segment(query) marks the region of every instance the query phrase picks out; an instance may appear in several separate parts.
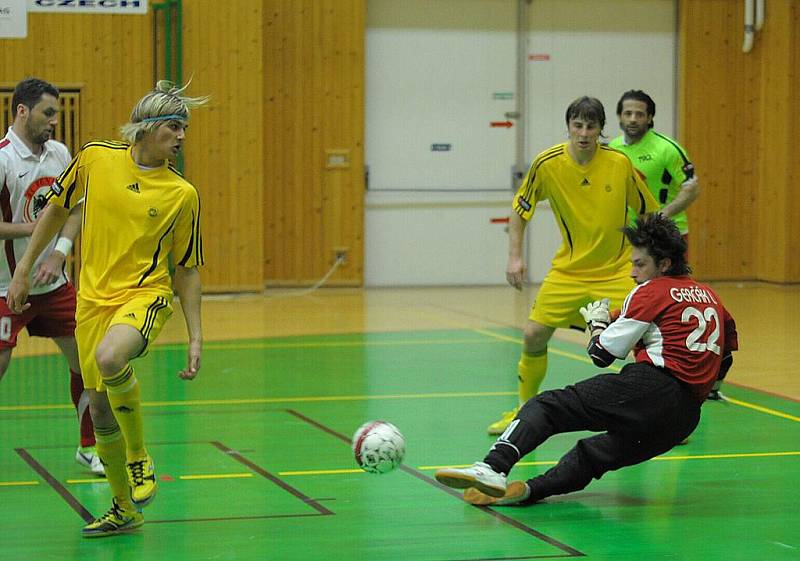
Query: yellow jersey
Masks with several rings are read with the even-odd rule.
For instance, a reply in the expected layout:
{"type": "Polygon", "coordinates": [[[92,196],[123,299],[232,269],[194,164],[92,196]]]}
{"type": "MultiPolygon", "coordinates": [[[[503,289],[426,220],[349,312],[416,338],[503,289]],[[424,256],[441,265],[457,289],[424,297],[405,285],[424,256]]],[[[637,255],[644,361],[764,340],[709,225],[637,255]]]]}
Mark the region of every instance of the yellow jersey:
{"type": "Polygon", "coordinates": [[[537,201],[548,200],[562,235],[562,243],[552,262],[552,271],[578,275],[587,280],[600,280],[618,276],[629,266],[630,249],[621,231],[627,222],[627,209],[631,208],[638,214],[657,211],[659,207],[642,178],[624,154],[602,145],[598,145],[596,154],[587,165],[579,165],[568,153],[566,142],[541,152],[534,161],[514,198],[513,210],[527,222],[532,217],[537,201]]]}
{"type": "Polygon", "coordinates": [[[161,167],[144,169],[134,162],[129,144],[115,141],[97,141],[85,144],[52,187],[47,197],[49,203],[70,209],[84,199],[81,239],[79,298],[95,305],[120,305],[135,296],[149,293],[171,297],[172,287],[168,261],[170,252],[176,265],[195,267],[203,264],[199,195],[194,187],[165,160],[161,167]]]}

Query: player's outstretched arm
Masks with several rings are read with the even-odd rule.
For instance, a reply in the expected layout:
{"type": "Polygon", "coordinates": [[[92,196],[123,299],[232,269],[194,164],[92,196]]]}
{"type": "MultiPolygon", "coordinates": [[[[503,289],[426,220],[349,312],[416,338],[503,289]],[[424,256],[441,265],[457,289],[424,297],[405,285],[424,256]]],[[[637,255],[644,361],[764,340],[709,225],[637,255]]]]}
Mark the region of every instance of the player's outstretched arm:
{"type": "Polygon", "coordinates": [[[36,226],[32,234],[30,243],[21,259],[17,264],[13,277],[10,283],[6,300],[10,310],[15,313],[20,313],[29,307],[29,304],[25,304],[30,287],[30,274],[34,263],[48,243],[63,226],[70,212],[62,207],[49,204],[37,221],[36,226]]]}
{"type": "Polygon", "coordinates": [[[174,288],[180,299],[189,337],[187,363],[187,367],[178,373],[182,379],[189,380],[194,379],[199,372],[201,360],[202,340],[201,311],[201,286],[199,270],[195,267],[190,268],[177,265],[175,269],[174,288]]]}

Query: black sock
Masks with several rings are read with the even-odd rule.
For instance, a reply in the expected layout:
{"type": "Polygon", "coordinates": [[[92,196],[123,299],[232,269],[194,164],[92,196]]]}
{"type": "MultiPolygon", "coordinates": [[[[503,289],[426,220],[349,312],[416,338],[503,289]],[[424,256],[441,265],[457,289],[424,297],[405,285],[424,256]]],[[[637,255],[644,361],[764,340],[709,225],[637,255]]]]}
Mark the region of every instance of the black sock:
{"type": "Polygon", "coordinates": [[[512,467],[529,451],[532,438],[533,432],[529,423],[523,419],[516,418],[509,426],[504,433],[500,436],[484,459],[484,462],[491,466],[497,472],[508,475],[512,467]]]}

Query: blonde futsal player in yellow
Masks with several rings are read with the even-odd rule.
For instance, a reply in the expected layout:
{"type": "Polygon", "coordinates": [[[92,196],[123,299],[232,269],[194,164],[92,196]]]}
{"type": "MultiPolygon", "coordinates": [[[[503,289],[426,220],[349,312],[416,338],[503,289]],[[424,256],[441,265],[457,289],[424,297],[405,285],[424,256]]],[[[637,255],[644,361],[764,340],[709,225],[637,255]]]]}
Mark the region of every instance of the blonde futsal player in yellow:
{"type": "Polygon", "coordinates": [[[182,148],[190,109],[205,103],[206,98],[189,98],[170,82],[162,81],[135,105],[130,122],[121,128],[126,142],[100,141],[87,143],[52,187],[48,197],[49,204],[35,228],[27,251],[19,262],[8,291],[8,306],[17,313],[27,308],[29,270],[48,240],[60,229],[72,207],[84,200],[76,337],[85,387],[89,392],[99,456],[103,462],[113,496],[111,510],[81,529],[84,537],[108,536],[133,529],[144,524],[141,509],[155,497],[156,480],[153,462],[146,449],[143,436],[139,384],[129,361],[144,354],[172,313],[173,286],[179,296],[189,335],[188,365],[178,376],[189,381],[199,372],[202,336],[200,309],[201,286],[198,268],[203,262],[198,191],[169,164],[182,148]],[[169,277],[168,259],[171,253],[175,267],[174,278],[169,277]]]}
{"type": "MultiPolygon", "coordinates": [[[[569,141],[552,147],[538,155],[514,198],[509,230],[509,256],[506,274],[508,283],[520,290],[524,279],[523,234],[538,201],[548,200],[562,234],[562,243],[538,292],[524,331],[524,347],[518,366],[519,405],[537,395],[547,369],[547,345],[556,328],[574,327],[583,330],[585,324],[578,311],[580,306],[610,296],[612,306],[619,307],[634,284],[630,276],[629,248],[621,230],[625,225],[628,207],[641,214],[658,210],[659,206],[626,155],[598,143],[605,121],[604,108],[599,100],[584,96],[574,101],[565,112],[569,141]]],[[[490,435],[500,435],[517,415],[518,407],[505,413],[487,428],[490,435]]]]}

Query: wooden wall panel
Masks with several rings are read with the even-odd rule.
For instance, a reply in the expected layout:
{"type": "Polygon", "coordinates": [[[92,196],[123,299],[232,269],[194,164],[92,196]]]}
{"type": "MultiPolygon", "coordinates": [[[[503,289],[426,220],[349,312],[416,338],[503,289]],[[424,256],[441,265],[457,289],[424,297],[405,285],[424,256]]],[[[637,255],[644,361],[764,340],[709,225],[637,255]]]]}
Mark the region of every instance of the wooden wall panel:
{"type": "Polygon", "coordinates": [[[800,97],[796,88],[799,26],[797,2],[769,2],[766,23],[750,53],[743,53],[743,3],[723,0],[681,0],[679,26],[680,40],[680,135],[696,165],[702,188],[701,198],[690,209],[690,255],[698,278],[722,280],[752,279],[779,282],[800,282],[797,260],[797,243],[791,233],[798,214],[797,202],[789,195],[794,189],[792,179],[800,176],[800,161],[790,158],[791,131],[796,130],[800,119],[796,111],[800,97]]]}
{"type": "Polygon", "coordinates": [[[118,138],[118,127],[128,120],[132,106],[150,86],[152,53],[151,36],[151,17],[147,15],[65,15],[46,13],[29,13],[28,18],[28,37],[24,39],[0,39],[0,79],[5,83],[15,83],[26,76],[37,76],[59,85],[75,85],[81,87],[81,142],[101,138],[118,138]]]}
{"type": "MultiPolygon", "coordinates": [[[[363,274],[364,0],[237,0],[234,9],[215,0],[183,0],[184,80],[193,77],[190,95],[210,94],[211,102],[193,114],[185,149],[185,174],[198,188],[202,197],[206,264],[202,271],[204,291],[262,290],[265,282],[280,285],[307,285],[321,278],[332,265],[334,248],[347,248],[347,263],[330,279],[329,284],[362,285],[363,274]],[[325,169],[325,150],[344,150],[349,156],[348,167],[325,169]]],[[[118,127],[128,119],[133,104],[153,86],[153,11],[145,16],[29,14],[29,38],[22,40],[0,40],[1,81],[11,83],[33,73],[57,84],[76,84],[82,88],[82,142],[99,138],[119,138],[118,127]]]]}
{"type": "Polygon", "coordinates": [[[796,138],[800,125],[798,82],[800,76],[800,3],[796,2],[769,2],[769,17],[758,40],[762,61],[762,77],[759,94],[762,101],[759,108],[761,123],[757,221],[759,246],[764,249],[756,252],[756,263],[761,279],[775,282],[800,281],[800,238],[797,232],[797,224],[800,217],[800,198],[796,196],[797,182],[800,178],[800,160],[796,156],[796,138]]]}
{"type": "Polygon", "coordinates": [[[215,0],[184,0],[184,53],[183,80],[192,79],[189,94],[211,96],[210,103],[194,112],[187,136],[185,174],[200,190],[203,207],[205,265],[202,278],[205,291],[259,291],[263,289],[262,255],[263,235],[263,177],[264,167],[262,145],[263,120],[262,7],[260,2],[238,1],[234,9],[215,0]]]}
{"type": "Polygon", "coordinates": [[[334,285],[361,285],[363,281],[363,248],[364,22],[364,0],[265,0],[264,7],[264,178],[264,274],[267,285],[308,285],[323,277],[333,264],[335,248],[347,248],[347,262],[337,270],[328,283],[334,285]],[[326,167],[326,151],[339,151],[349,157],[345,167],[326,167]]]}
{"type": "MultiPolygon", "coordinates": [[[[211,94],[210,104],[194,112],[185,147],[185,174],[201,191],[206,266],[201,269],[205,291],[261,290],[263,286],[263,219],[262,82],[262,5],[258,2],[239,2],[236,9],[222,9],[216,0],[184,0],[184,81],[193,76],[189,94],[211,94]]],[[[133,104],[153,86],[153,11],[145,15],[93,15],[29,13],[29,37],[22,40],[0,40],[1,81],[13,83],[28,75],[37,75],[56,84],[81,86],[81,142],[101,138],[119,138],[118,127],[128,120],[133,104]]],[[[163,72],[163,60],[157,62],[163,72]]]]}

